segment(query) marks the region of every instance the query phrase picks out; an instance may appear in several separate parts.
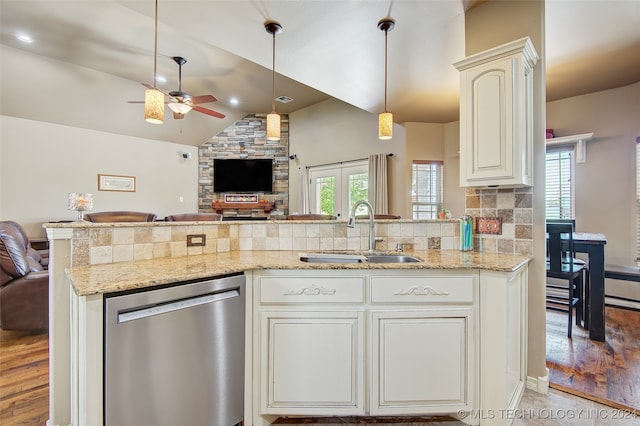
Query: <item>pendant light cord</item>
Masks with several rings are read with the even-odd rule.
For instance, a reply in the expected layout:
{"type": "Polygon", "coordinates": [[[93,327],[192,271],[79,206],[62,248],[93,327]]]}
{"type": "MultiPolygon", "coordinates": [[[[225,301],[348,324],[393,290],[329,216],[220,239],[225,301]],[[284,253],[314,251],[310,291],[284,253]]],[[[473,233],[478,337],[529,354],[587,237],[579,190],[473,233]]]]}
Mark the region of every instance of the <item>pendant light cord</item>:
{"type": "Polygon", "coordinates": [[[276,33],[275,30],[272,34],[273,38],[272,43],[272,112],[276,113],[275,112],[275,39],[276,33]]]}
{"type": "Polygon", "coordinates": [[[384,111],[386,114],[387,110],[387,39],[388,31],[389,30],[385,29],[385,48],[384,69],[384,111]]]}
{"type": "Polygon", "coordinates": [[[153,78],[154,84],[154,89],[157,89],[157,55],[158,21],[158,0],[155,0],[155,19],[154,42],[154,74],[153,78]]]}

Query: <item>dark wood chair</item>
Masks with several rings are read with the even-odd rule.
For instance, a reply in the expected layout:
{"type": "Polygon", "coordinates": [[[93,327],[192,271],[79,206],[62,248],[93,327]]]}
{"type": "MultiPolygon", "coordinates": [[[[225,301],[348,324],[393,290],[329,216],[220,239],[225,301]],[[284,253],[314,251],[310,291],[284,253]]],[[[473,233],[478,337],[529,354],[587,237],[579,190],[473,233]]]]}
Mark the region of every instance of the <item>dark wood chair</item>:
{"type": "Polygon", "coordinates": [[[287,221],[288,220],[336,220],[337,218],[338,217],[332,215],[326,214],[293,214],[295,215],[290,215],[286,216],[287,221]]]}
{"type": "Polygon", "coordinates": [[[583,316],[583,279],[585,267],[584,263],[574,261],[573,233],[573,225],[569,223],[547,223],[546,227],[548,236],[548,259],[546,265],[546,277],[567,280],[567,287],[547,283],[547,308],[557,310],[568,312],[568,338],[572,337],[573,310],[576,309],[576,325],[583,316]]]}
{"type": "MultiPolygon", "coordinates": [[[[583,321],[585,329],[589,327],[588,317],[589,319],[589,293],[590,281],[588,261],[577,258],[575,253],[573,253],[574,263],[584,264],[584,277],[581,301],[581,309],[579,313],[576,317],[576,321],[583,321]]],[[[560,223],[571,224],[574,233],[576,229],[576,219],[547,219],[545,223],[560,223]]],[[[565,258],[567,257],[566,251],[564,254],[565,258]]]]}
{"type": "MultiPolygon", "coordinates": [[[[397,215],[387,214],[374,214],[374,220],[388,220],[401,219],[401,216],[397,215]]],[[[364,219],[368,220],[369,219],[369,215],[367,214],[363,214],[365,215],[356,215],[356,219],[364,219]]]]}
{"type": "Polygon", "coordinates": [[[152,213],[129,211],[107,211],[105,212],[99,212],[87,214],[84,215],[84,220],[90,222],[97,223],[120,222],[154,222],[156,219],[156,214],[152,213]]]}
{"type": "Polygon", "coordinates": [[[177,214],[169,215],[165,217],[165,221],[171,222],[176,221],[222,221],[223,215],[216,213],[200,212],[202,213],[193,213],[177,214]]]}

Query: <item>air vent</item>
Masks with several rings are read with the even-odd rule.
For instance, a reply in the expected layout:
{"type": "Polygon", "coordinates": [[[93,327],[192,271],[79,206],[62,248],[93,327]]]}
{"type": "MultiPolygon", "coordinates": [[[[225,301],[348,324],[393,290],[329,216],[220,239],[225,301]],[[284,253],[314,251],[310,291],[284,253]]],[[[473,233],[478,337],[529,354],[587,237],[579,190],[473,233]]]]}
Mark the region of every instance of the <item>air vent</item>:
{"type": "Polygon", "coordinates": [[[293,99],[287,96],[283,95],[275,98],[275,100],[281,103],[285,104],[291,102],[293,99]]]}

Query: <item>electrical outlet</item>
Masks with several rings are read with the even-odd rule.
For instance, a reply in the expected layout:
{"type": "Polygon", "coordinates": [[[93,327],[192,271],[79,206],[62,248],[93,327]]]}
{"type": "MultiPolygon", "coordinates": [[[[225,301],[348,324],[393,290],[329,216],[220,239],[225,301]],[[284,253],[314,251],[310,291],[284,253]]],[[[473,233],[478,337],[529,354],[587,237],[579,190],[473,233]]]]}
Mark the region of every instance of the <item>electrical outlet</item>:
{"type": "Polygon", "coordinates": [[[476,234],[483,234],[502,235],[502,217],[478,217],[476,224],[476,234]]]}
{"type": "Polygon", "coordinates": [[[206,235],[204,234],[188,234],[187,237],[187,247],[200,246],[205,246],[206,244],[206,235]]]}

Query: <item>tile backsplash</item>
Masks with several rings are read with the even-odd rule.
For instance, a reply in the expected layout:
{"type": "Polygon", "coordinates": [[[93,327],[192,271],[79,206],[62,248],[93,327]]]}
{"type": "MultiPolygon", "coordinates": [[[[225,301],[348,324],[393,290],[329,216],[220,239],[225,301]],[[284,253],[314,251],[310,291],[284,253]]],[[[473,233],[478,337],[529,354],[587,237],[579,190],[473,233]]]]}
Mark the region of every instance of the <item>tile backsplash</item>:
{"type": "MultiPolygon", "coordinates": [[[[74,228],[72,240],[72,266],[81,266],[152,259],[157,258],[196,255],[237,250],[297,250],[301,251],[322,250],[367,250],[369,242],[369,226],[367,221],[359,221],[354,228],[348,228],[345,221],[300,222],[296,221],[271,221],[250,223],[238,222],[202,224],[157,223],[149,225],[118,227],[96,227],[74,228]],[[187,247],[187,235],[205,235],[207,245],[187,247]]],[[[379,250],[395,250],[398,243],[409,244],[409,249],[458,249],[458,220],[404,221],[376,221],[376,236],[383,239],[376,245],[379,250]]]]}
{"type": "Polygon", "coordinates": [[[479,217],[502,217],[502,235],[480,234],[474,234],[474,249],[479,251],[531,255],[533,251],[532,220],[532,210],[533,188],[493,188],[485,189],[467,188],[465,201],[466,213],[474,218],[479,217]]]}

